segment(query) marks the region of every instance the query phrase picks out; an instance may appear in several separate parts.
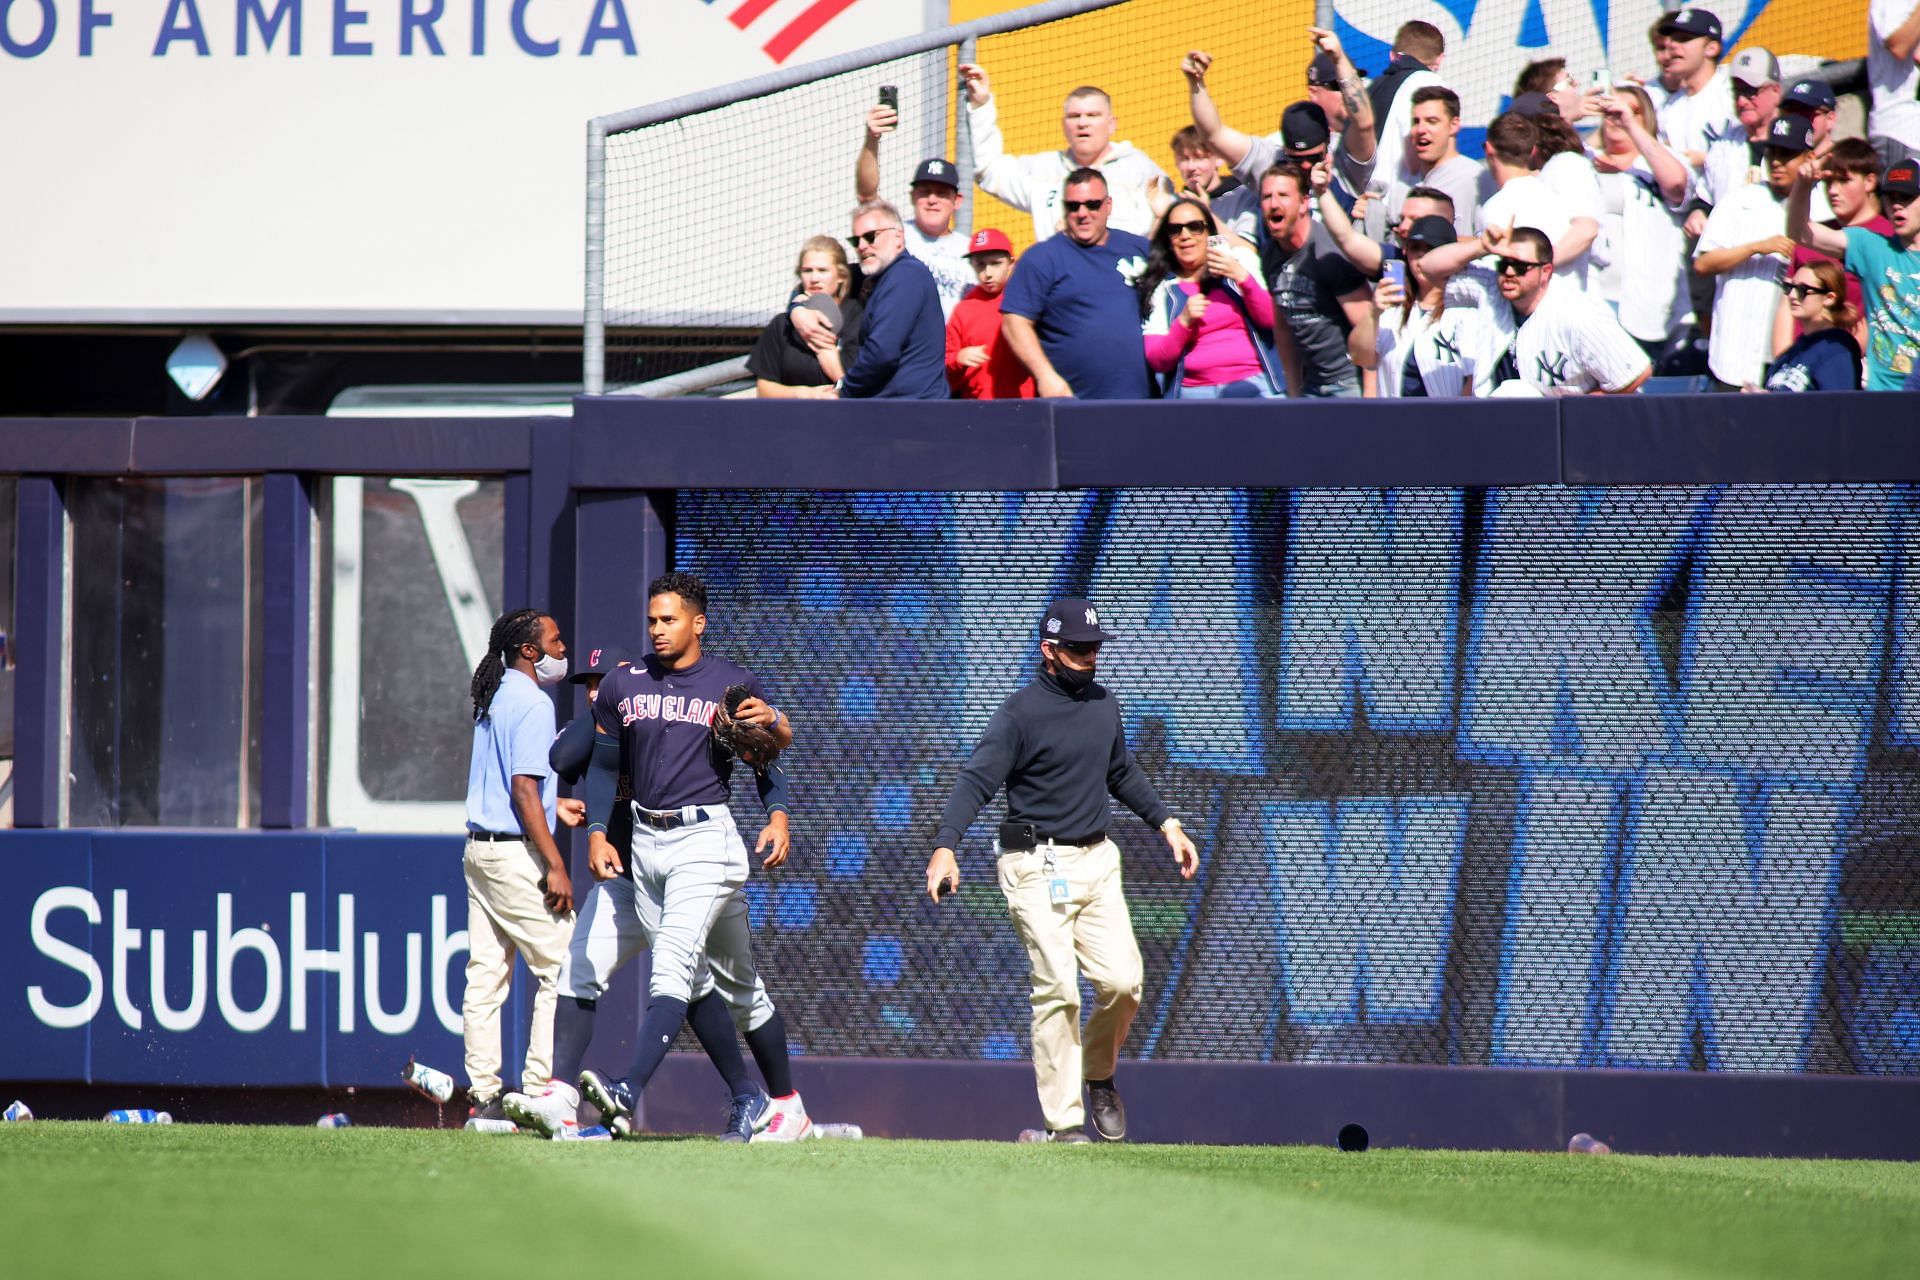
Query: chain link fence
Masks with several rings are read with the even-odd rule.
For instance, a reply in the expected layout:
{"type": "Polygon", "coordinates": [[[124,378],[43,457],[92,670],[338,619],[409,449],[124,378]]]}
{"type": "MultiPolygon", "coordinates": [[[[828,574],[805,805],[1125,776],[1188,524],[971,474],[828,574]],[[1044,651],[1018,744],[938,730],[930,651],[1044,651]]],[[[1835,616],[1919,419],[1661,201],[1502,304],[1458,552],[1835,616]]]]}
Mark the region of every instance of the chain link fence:
{"type": "Polygon", "coordinates": [[[1039,616],[1053,594],[1087,594],[1119,637],[1101,655],[1101,677],[1120,697],[1136,754],[1202,848],[1202,875],[1182,882],[1158,837],[1128,813],[1112,815],[1148,979],[1127,1051],[1132,1057],[1912,1074],[1920,1071],[1920,615],[1913,598],[1920,512],[1914,487],[1836,486],[1573,489],[1148,491],[1017,494],[683,493],[676,506],[676,562],[710,582],[710,646],[756,670],[794,716],[795,859],[748,886],[763,971],[806,1052],[842,1055],[1025,1058],[1027,967],[991,870],[996,801],[966,835],[959,899],[934,908],[920,886],[933,830],[955,775],[994,708],[1033,673],[1039,616]]]}

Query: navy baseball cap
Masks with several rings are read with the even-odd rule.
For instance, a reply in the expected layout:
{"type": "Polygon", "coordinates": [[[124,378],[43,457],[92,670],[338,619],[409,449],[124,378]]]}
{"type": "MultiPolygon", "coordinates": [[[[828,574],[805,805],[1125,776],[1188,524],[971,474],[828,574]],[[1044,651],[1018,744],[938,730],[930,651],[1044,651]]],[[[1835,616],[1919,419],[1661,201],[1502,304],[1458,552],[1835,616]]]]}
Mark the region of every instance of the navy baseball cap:
{"type": "Polygon", "coordinates": [[[1837,109],[1837,98],[1832,88],[1826,81],[1817,79],[1802,79],[1794,82],[1783,95],[1780,105],[1782,109],[1791,106],[1797,106],[1812,112],[1837,109]]]}
{"type": "Polygon", "coordinates": [[[926,159],[916,169],[913,180],[913,185],[924,183],[938,183],[959,190],[959,178],[958,171],[952,163],[940,158],[926,159]]]}
{"type": "Polygon", "coordinates": [[[1315,103],[1302,101],[1290,104],[1283,112],[1280,131],[1284,150],[1290,153],[1316,151],[1327,146],[1330,136],[1327,118],[1324,111],[1315,103]]]}
{"type": "Polygon", "coordinates": [[[1450,219],[1437,215],[1429,214],[1416,219],[1411,225],[1406,236],[1406,243],[1410,245],[1420,245],[1430,248],[1453,244],[1458,240],[1456,228],[1450,219]]]}
{"type": "Polygon", "coordinates": [[[1768,149],[1799,155],[1812,150],[1815,144],[1811,123],[1802,116],[1783,114],[1776,117],[1769,127],[1764,146],[1768,149]]]}
{"type": "Polygon", "coordinates": [[[1906,160],[1888,167],[1879,179],[1878,190],[1884,194],[1893,194],[1908,198],[1920,197],[1920,168],[1914,161],[1906,160]]]}
{"type": "Polygon", "coordinates": [[[1309,64],[1307,75],[1307,82],[1310,86],[1331,88],[1338,87],[1339,80],[1336,59],[1329,53],[1322,51],[1315,54],[1309,64]]]}
{"type": "Polygon", "coordinates": [[[567,678],[572,683],[584,683],[589,677],[601,677],[610,673],[616,666],[629,660],[625,651],[609,648],[592,648],[574,651],[577,665],[567,678]]]}
{"type": "Polygon", "coordinates": [[[1111,640],[1113,636],[1100,628],[1097,608],[1085,599],[1059,598],[1051,604],[1041,628],[1041,640],[1069,643],[1090,643],[1111,640]]]}
{"type": "Polygon", "coordinates": [[[1512,100],[1508,109],[1513,112],[1532,119],[1550,115],[1557,117],[1560,113],[1557,104],[1545,94],[1536,92],[1527,92],[1519,95],[1512,100]]]}
{"type": "Polygon", "coordinates": [[[1661,34],[1680,35],[1689,38],[1705,38],[1719,41],[1723,40],[1723,30],[1719,18],[1710,11],[1692,6],[1685,6],[1673,11],[1662,19],[1657,29],[1661,34]]]}

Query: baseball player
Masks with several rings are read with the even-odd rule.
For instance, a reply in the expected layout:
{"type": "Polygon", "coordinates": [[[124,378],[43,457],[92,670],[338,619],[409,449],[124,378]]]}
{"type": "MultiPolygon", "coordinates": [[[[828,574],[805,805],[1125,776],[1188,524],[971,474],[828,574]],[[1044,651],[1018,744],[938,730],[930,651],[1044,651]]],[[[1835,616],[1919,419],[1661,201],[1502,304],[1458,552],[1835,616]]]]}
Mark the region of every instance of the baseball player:
{"type": "Polygon", "coordinates": [[[553,703],[542,690],[567,675],[566,649],[554,618],[532,608],[502,614],[491,627],[488,650],[471,677],[473,728],[466,805],[467,836],[463,864],[468,900],[468,957],[462,1019],[465,1061],[474,1118],[502,1118],[500,1009],[508,994],[516,953],[524,958],[537,983],[523,1077],[528,1082],[544,1078],[551,1058],[558,975],[573,926],[572,890],[566,862],[555,843],[556,785],[546,754],[555,736],[553,703]]]}
{"type": "MultiPolygon", "coordinates": [[[[597,746],[587,780],[591,867],[597,880],[631,875],[637,919],[654,952],[649,1003],[637,1040],[636,1059],[626,1077],[609,1081],[590,1069],[580,1074],[580,1087],[617,1132],[630,1131],[635,1100],[660,1064],[696,994],[704,956],[765,1077],[768,1093],[740,1100],[746,1113],[728,1126],[750,1126],[755,1140],[790,1141],[806,1137],[812,1125],[792,1085],[783,1019],[765,995],[754,966],[743,888],[748,874],[747,854],[727,802],[732,759],[716,753],[708,726],[731,686],[744,685],[751,695],[733,712],[736,718],[765,727],[781,750],[792,743],[790,721],[767,702],[758,678],[737,665],[702,651],[707,599],[705,584],[688,573],[669,573],[649,585],[648,616],[653,652],[643,662],[608,674],[592,707],[596,725],[617,742],[617,753],[597,746]],[[606,835],[620,777],[631,780],[632,839],[624,857],[606,835]]],[[[784,858],[785,813],[768,814],[776,839],[762,833],[761,847],[776,843],[772,866],[784,858]]]]}
{"type": "Polygon", "coordinates": [[[1083,599],[1054,600],[1040,630],[1041,670],[1030,684],[1011,695],[996,712],[952,789],[926,870],[926,888],[936,903],[961,883],[955,847],[981,808],[1005,784],[1009,819],[1000,828],[998,878],[1017,931],[1031,958],[1033,1056],[1048,1141],[1088,1143],[1082,1095],[1083,1077],[1096,1133],[1111,1142],[1125,1138],[1125,1110],[1114,1083],[1117,1055],[1139,1006],[1144,968],[1122,889],[1119,852],[1107,833],[1109,792],[1163,835],[1184,878],[1195,874],[1197,849],[1146,778],[1126,745],[1117,699],[1094,679],[1100,644],[1114,637],[1100,628],[1096,607],[1083,599]],[[1082,968],[1095,991],[1095,1007],[1081,1039],[1079,982],[1082,968]]]}
{"type": "MultiPolygon", "coordinates": [[[[554,1083],[536,1094],[509,1094],[502,1103],[515,1120],[552,1137],[577,1123],[577,1100],[573,1087],[593,1035],[597,1001],[615,973],[644,948],[659,919],[627,875],[595,881],[578,906],[578,919],[559,979],[559,1001],[555,1019],[554,1083]]],[[[694,984],[696,998],[689,1004],[686,1020],[728,1087],[731,1103],[723,1141],[746,1142],[774,1115],[761,1090],[750,1082],[738,1046],[732,1007],[748,1015],[771,1006],[757,976],[740,983],[723,962],[716,973],[704,965],[694,984]]],[[[563,782],[576,784],[588,771],[596,746],[617,769],[619,744],[587,714],[571,720],[555,740],[548,759],[563,782]]],[[[763,866],[779,866],[789,850],[785,773],[776,762],[761,772],[758,781],[770,821],[761,832],[756,852],[772,847],[763,866]]],[[[586,649],[584,663],[568,679],[586,685],[591,705],[607,672],[631,664],[623,653],[609,649],[586,649]]],[[[616,803],[608,822],[608,835],[615,848],[630,846],[632,823],[627,803],[616,803]]]]}

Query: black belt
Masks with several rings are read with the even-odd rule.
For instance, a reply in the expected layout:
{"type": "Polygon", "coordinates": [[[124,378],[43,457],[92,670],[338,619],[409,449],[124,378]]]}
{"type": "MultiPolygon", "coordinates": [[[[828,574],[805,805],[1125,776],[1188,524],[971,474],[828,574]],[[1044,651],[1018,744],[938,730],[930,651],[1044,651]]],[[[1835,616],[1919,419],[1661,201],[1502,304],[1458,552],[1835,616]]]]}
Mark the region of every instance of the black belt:
{"type": "Polygon", "coordinates": [[[1105,830],[1084,836],[1076,837],[1037,837],[1035,844],[1022,846],[1002,845],[1002,852],[1026,852],[1050,844],[1058,846],[1091,847],[1104,842],[1108,838],[1105,830]]]}
{"type": "Polygon", "coordinates": [[[526,836],[521,833],[500,833],[488,831],[470,829],[467,836],[470,840],[486,842],[511,841],[526,841],[526,836]]]}
{"type": "Polygon", "coordinates": [[[669,830],[706,821],[712,816],[704,808],[696,809],[694,818],[686,818],[680,810],[668,811],[652,811],[634,803],[631,808],[636,821],[660,830],[669,830]]]}

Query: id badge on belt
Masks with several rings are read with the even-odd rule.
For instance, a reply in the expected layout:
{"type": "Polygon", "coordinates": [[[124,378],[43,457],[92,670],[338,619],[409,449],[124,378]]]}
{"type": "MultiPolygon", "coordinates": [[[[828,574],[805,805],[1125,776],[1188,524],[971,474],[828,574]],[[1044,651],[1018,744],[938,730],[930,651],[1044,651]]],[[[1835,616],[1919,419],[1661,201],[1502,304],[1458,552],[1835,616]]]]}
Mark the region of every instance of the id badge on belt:
{"type": "Polygon", "coordinates": [[[1052,905],[1063,905],[1071,902],[1071,894],[1067,877],[1056,875],[1055,854],[1050,846],[1045,854],[1044,871],[1049,877],[1049,900],[1052,905]]]}

